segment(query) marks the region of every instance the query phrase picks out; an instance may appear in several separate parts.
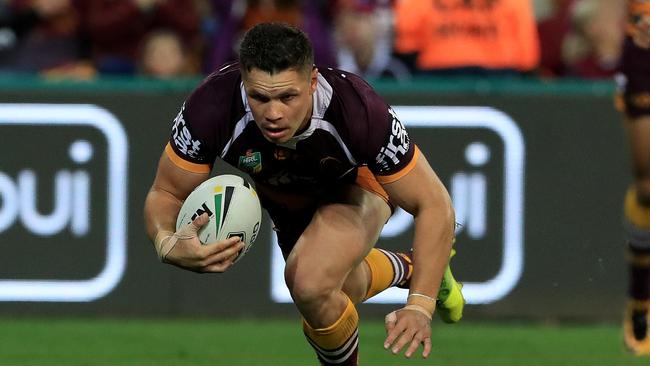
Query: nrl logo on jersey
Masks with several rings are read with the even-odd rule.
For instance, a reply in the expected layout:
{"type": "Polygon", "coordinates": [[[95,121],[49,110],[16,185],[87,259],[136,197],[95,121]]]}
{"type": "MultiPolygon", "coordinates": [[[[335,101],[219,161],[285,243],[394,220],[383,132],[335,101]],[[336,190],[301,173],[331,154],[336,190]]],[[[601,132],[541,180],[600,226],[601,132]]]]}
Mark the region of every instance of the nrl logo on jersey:
{"type": "Polygon", "coordinates": [[[172,129],[172,134],[173,140],[180,152],[192,158],[198,159],[198,154],[201,143],[197,140],[193,139],[184,119],[183,112],[185,107],[184,103],[181,110],[176,117],[172,129]]]}
{"type": "Polygon", "coordinates": [[[244,156],[239,156],[238,168],[248,173],[258,173],[262,170],[261,153],[259,152],[254,152],[249,149],[244,156]]]}
{"type": "Polygon", "coordinates": [[[400,122],[392,108],[388,110],[392,117],[391,128],[391,133],[386,144],[381,148],[379,153],[376,157],[376,162],[380,167],[381,170],[388,170],[391,164],[394,166],[399,164],[401,158],[408,152],[410,144],[410,140],[404,125],[400,122]]]}

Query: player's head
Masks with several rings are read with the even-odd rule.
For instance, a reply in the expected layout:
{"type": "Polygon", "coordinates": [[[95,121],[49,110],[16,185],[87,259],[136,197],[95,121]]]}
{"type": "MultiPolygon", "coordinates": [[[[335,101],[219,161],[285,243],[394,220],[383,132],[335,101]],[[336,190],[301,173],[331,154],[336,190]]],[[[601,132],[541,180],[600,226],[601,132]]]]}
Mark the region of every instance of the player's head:
{"type": "Polygon", "coordinates": [[[312,97],[317,85],[317,71],[313,64],[313,50],[310,42],[303,32],[292,26],[276,23],[262,23],[250,29],[246,34],[241,44],[239,60],[242,78],[254,119],[266,139],[276,143],[285,142],[306,126],[311,117],[312,97]]]}
{"type": "Polygon", "coordinates": [[[308,74],[312,69],[314,61],[313,50],[311,43],[306,35],[300,29],[284,23],[261,23],[250,29],[245,35],[240,47],[239,60],[242,73],[246,74],[255,68],[272,75],[276,73],[291,69],[304,72],[308,74]]]}

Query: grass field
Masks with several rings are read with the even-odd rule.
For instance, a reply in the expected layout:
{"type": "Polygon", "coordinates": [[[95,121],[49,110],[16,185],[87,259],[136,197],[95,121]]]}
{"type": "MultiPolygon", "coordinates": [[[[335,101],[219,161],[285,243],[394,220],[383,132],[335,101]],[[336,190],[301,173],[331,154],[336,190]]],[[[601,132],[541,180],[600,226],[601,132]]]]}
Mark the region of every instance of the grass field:
{"type": "MultiPolygon", "coordinates": [[[[18,320],[0,319],[0,366],[152,366],[191,365],[298,366],[317,365],[313,353],[304,342],[298,321],[276,320],[172,320],[22,319],[18,320]]],[[[650,358],[638,359],[626,353],[622,347],[619,327],[614,325],[584,326],[538,326],[515,324],[500,325],[493,323],[482,324],[470,323],[451,326],[434,322],[433,354],[427,361],[417,357],[407,361],[403,356],[393,356],[383,350],[384,331],[382,322],[363,321],[361,327],[361,365],[374,366],[392,365],[497,366],[569,365],[574,366],[615,366],[650,365],[650,358]]]]}

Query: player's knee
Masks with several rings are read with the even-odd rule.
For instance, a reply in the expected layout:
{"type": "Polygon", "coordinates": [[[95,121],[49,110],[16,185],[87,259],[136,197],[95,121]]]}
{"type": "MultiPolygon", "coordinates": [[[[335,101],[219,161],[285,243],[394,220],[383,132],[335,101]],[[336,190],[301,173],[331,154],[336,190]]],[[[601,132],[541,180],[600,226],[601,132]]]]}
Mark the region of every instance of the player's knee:
{"type": "Polygon", "coordinates": [[[334,286],[327,285],[327,281],[322,281],[312,276],[301,277],[303,276],[292,279],[294,280],[290,284],[286,283],[295,302],[301,304],[319,304],[324,302],[335,290],[334,286]]]}
{"type": "Polygon", "coordinates": [[[285,282],[295,302],[301,304],[320,303],[334,292],[337,291],[333,281],[321,272],[309,270],[304,268],[300,269],[297,261],[288,261],[285,270],[285,282]]]}

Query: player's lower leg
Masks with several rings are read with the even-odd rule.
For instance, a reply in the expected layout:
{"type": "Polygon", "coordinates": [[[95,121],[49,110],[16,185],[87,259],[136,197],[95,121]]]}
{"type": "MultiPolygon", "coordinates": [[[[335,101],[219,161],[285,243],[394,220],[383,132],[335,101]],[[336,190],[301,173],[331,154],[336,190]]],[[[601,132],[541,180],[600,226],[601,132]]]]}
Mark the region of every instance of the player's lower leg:
{"type": "Polygon", "coordinates": [[[369,271],[368,275],[369,279],[366,293],[361,300],[364,301],[391,287],[395,286],[402,285],[410,280],[413,269],[412,260],[411,256],[403,253],[398,253],[382,249],[373,248],[368,255],[364,258],[364,262],[368,267],[369,271]]]}
{"type": "MultiPolygon", "coordinates": [[[[367,299],[390,287],[395,286],[402,288],[409,288],[411,276],[413,270],[411,253],[397,253],[381,249],[373,248],[364,261],[368,266],[370,270],[370,281],[366,295],[363,300],[367,299]]],[[[461,291],[462,285],[456,281],[448,264],[445,271],[437,298],[437,312],[443,321],[450,323],[458,322],[462,317],[462,312],[464,307],[465,301],[461,291]]],[[[456,253],[453,248],[450,258],[456,253]]]]}
{"type": "Polygon", "coordinates": [[[636,189],[630,189],[626,195],[625,206],[626,229],[628,237],[627,258],[629,275],[628,292],[628,300],[624,317],[624,340],[627,348],[637,355],[650,355],[650,240],[650,196],[640,195],[636,189]]]}
{"type": "Polygon", "coordinates": [[[331,325],[321,328],[313,328],[307,321],[303,319],[303,330],[307,340],[315,351],[318,359],[322,365],[356,366],[358,363],[358,345],[359,341],[358,330],[358,314],[353,303],[348,298],[346,307],[338,319],[331,325]]]}

